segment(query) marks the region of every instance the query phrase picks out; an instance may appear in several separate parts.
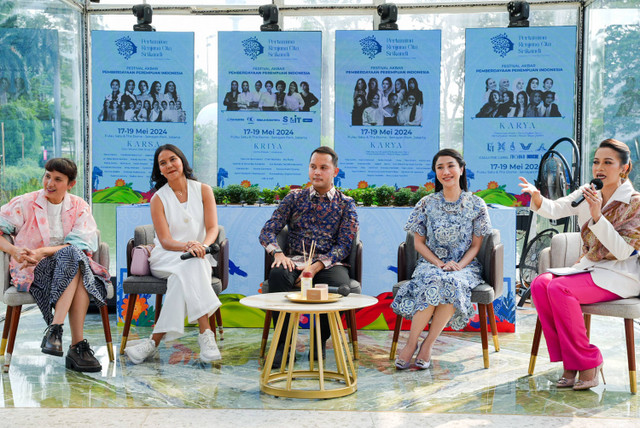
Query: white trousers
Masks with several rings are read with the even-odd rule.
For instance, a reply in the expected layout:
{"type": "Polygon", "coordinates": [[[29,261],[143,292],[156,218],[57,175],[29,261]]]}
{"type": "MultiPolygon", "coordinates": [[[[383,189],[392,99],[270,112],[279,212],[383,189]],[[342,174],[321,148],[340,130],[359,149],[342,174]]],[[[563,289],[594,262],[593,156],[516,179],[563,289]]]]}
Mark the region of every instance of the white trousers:
{"type": "Polygon", "coordinates": [[[198,319],[205,315],[210,316],[221,306],[221,302],[216,295],[211,285],[212,266],[207,259],[194,258],[186,260],[180,260],[180,252],[164,251],[160,252],[156,251],[154,257],[150,258],[150,268],[153,276],[167,279],[167,291],[163,299],[163,303],[160,315],[152,333],[166,333],[165,340],[174,340],[184,335],[184,321],[186,317],[189,323],[196,323],[198,319]]]}

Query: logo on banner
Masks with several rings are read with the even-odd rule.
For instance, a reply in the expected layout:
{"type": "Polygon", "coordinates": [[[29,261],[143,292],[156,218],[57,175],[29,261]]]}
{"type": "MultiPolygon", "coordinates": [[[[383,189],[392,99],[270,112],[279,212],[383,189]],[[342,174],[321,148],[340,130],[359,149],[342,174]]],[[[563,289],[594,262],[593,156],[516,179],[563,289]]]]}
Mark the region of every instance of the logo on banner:
{"type": "Polygon", "coordinates": [[[264,48],[262,44],[257,40],[256,36],[249,38],[242,41],[242,44],[244,48],[244,54],[253,60],[254,60],[260,55],[264,52],[264,48]]]}
{"type": "Polygon", "coordinates": [[[137,47],[131,40],[129,36],[125,36],[115,41],[116,45],[118,49],[118,53],[126,59],[128,59],[137,52],[137,47]]]}
{"type": "Polygon", "coordinates": [[[491,42],[493,47],[494,52],[504,58],[508,53],[514,49],[514,44],[508,37],[506,33],[502,33],[491,38],[491,42]]]}
{"type": "Polygon", "coordinates": [[[367,37],[360,40],[359,42],[362,48],[362,53],[369,58],[372,59],[378,54],[382,52],[382,47],[378,41],[376,40],[375,36],[372,35],[367,37]]]}

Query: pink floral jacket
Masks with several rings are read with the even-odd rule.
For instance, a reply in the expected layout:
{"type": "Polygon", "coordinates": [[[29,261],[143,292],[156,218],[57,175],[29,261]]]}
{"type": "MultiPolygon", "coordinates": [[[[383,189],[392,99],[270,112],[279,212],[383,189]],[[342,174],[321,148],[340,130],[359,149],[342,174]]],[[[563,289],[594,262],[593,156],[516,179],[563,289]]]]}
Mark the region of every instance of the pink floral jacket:
{"type": "MultiPolygon", "coordinates": [[[[47,204],[43,189],[13,198],[10,202],[0,208],[0,234],[14,236],[14,244],[18,247],[34,249],[49,246],[50,240],[50,235],[47,214],[47,204]]],[[[94,274],[101,276],[108,280],[110,276],[106,268],[91,259],[92,253],[98,249],[98,235],[97,227],[89,206],[82,198],[67,193],[64,199],[61,213],[64,236],[64,243],[73,245],[84,251],[89,257],[91,268],[94,274]]],[[[28,291],[34,278],[34,267],[25,267],[11,257],[10,266],[11,282],[20,291],[28,291]]]]}

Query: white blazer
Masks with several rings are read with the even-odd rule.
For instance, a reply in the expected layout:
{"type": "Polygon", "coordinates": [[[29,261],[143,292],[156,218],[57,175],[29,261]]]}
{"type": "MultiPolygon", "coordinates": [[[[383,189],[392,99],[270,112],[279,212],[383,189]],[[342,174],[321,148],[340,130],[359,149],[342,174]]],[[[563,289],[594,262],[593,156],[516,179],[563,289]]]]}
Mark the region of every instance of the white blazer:
{"type": "MultiPolygon", "coordinates": [[[[581,227],[588,222],[588,227],[602,244],[609,250],[616,260],[603,260],[595,262],[583,257],[573,266],[580,269],[593,268],[591,275],[595,284],[624,298],[633,297],[640,295],[640,266],[637,253],[614,228],[612,224],[602,215],[597,223],[593,223],[587,202],[582,203],[575,208],[571,206],[571,202],[579,198],[585,185],[576,191],[567,196],[554,201],[544,198],[540,207],[535,207],[532,202],[531,209],[538,214],[549,219],[557,219],[574,215],[578,215],[578,222],[581,227]]],[[[618,201],[628,204],[634,191],[633,187],[629,180],[625,181],[615,192],[605,206],[605,207],[614,201],[618,201]]]]}

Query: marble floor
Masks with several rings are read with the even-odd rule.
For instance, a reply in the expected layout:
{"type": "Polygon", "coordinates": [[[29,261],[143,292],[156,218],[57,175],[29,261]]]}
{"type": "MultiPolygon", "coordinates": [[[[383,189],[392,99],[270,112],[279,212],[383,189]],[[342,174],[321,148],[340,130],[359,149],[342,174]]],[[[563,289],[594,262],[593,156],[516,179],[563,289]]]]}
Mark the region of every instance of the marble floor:
{"type": "MultiPolygon", "coordinates": [[[[0,425],[31,426],[40,419],[71,426],[86,424],[87,418],[97,421],[99,426],[194,426],[215,420],[217,426],[281,426],[284,421],[304,421],[307,426],[406,426],[413,424],[432,426],[531,426],[543,424],[550,426],[637,426],[640,419],[640,397],[630,394],[622,320],[593,316],[592,337],[604,354],[606,384],[585,392],[558,390],[553,384],[561,372],[561,366],[549,363],[543,340],[534,376],[527,375],[530,348],[535,322],[535,310],[527,309],[517,311],[517,332],[500,334],[500,352],[496,353],[490,343],[490,369],[483,369],[479,333],[444,333],[435,345],[432,369],[397,372],[388,357],[392,331],[359,330],[358,392],[345,397],[325,400],[301,400],[273,397],[260,392],[258,381],[262,362],[259,358],[261,331],[257,329],[226,329],[219,344],[223,358],[221,362],[206,365],[198,361],[197,329],[193,328],[179,341],[162,344],[157,358],[136,366],[116,352],[116,361],[109,364],[99,314],[89,314],[86,335],[103,365],[102,373],[83,374],[64,369],[64,359],[45,355],[39,350],[44,324],[36,307],[24,310],[9,371],[1,374],[0,403],[0,425]]],[[[296,365],[306,364],[308,335],[303,332],[296,365]]],[[[150,328],[132,328],[131,340],[150,335],[150,328]]],[[[113,327],[114,342],[120,343],[121,329],[113,327]]],[[[329,344],[328,365],[336,364],[329,344]]],[[[640,326],[636,325],[636,347],[640,337],[640,326]]],[[[63,340],[67,347],[70,337],[66,331],[63,340]]]]}

